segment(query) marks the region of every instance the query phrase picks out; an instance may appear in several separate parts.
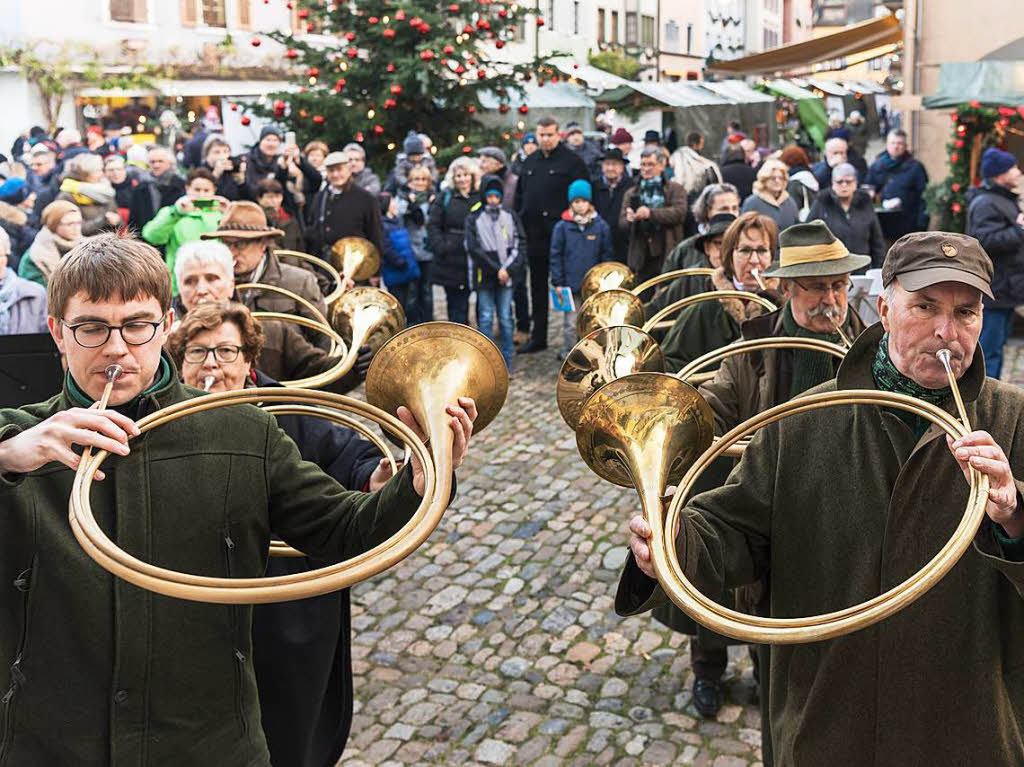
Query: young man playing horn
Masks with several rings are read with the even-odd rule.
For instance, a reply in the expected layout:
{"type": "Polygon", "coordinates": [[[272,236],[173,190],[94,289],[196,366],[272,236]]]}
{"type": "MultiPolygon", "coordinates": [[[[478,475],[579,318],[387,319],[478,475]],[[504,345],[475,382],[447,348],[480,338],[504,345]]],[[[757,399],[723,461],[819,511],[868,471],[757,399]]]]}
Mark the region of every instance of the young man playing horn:
{"type": "MultiPolygon", "coordinates": [[[[892,245],[883,268],[884,295],[878,301],[881,321],[858,336],[834,379],[816,390],[876,389],[910,395],[957,414],[945,370],[935,352],[946,349],[974,431],[957,441],[945,439],[942,430],[913,413],[871,405],[829,407],[785,419],[758,431],[725,486],[689,498],[675,541],[686,577],[710,597],[765,576],[771,578],[770,615],[789,618],[827,613],[861,603],[904,582],[945,546],[964,513],[969,466],[989,477],[986,515],[968,551],[930,592],[882,622],[829,641],[772,646],[770,697],[763,726],[770,728],[776,764],[846,766],[949,765],[1018,766],[1024,762],[1024,582],[1024,503],[1017,475],[1024,476],[1024,392],[985,376],[983,356],[978,350],[983,296],[991,294],[992,263],[975,239],[959,234],[929,232],[907,235],[892,245]]],[[[651,567],[648,524],[639,516],[629,522],[631,552],[616,600],[619,614],[642,612],[665,598],[651,567]]]]}
{"type": "MultiPolygon", "coordinates": [[[[124,550],[157,565],[210,576],[259,577],[264,573],[271,529],[288,543],[313,556],[338,561],[366,550],[397,532],[417,507],[424,482],[422,467],[413,463],[374,494],[346,491],[314,465],[305,462],[271,415],[253,407],[229,407],[174,421],[140,437],[133,420],[198,393],[179,384],[173,362],[162,350],[172,319],[170,281],[163,261],[150,245],[103,234],[73,250],[60,262],[48,287],[49,330],[69,363],[63,392],[43,403],[0,413],[0,570],[5,588],[0,593],[0,764],[22,767],[215,764],[219,767],[270,767],[260,719],[251,653],[251,608],[168,599],[134,587],[102,571],[76,542],[67,521],[68,497],[80,458],[75,446],[109,450],[113,455],[91,492],[98,521],[124,550]],[[115,364],[123,369],[106,410],[93,409],[107,382],[106,369],[115,364]]],[[[477,410],[471,399],[460,399],[460,406],[447,408],[454,437],[454,466],[461,464],[477,410]]],[[[415,418],[403,407],[398,417],[415,429],[415,418]]]]}

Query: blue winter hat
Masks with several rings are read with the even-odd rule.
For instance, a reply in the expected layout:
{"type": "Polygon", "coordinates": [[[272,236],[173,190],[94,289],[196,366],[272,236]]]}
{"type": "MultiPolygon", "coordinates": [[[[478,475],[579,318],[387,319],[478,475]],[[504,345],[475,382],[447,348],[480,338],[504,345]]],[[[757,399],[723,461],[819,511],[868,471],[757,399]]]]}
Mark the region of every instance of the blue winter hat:
{"type": "Polygon", "coordinates": [[[575,200],[581,198],[592,202],[592,189],[591,185],[587,180],[579,179],[570,184],[568,188],[568,200],[570,204],[575,200]]]}
{"type": "Polygon", "coordinates": [[[984,178],[993,178],[1002,174],[1009,170],[1017,164],[1017,160],[1013,154],[995,147],[989,147],[983,154],[981,162],[981,176],[984,178]]]}
{"type": "Polygon", "coordinates": [[[521,141],[521,146],[524,146],[528,143],[539,144],[535,132],[526,132],[521,141]]]}
{"type": "Polygon", "coordinates": [[[405,139],[403,143],[403,150],[406,155],[421,155],[426,151],[422,140],[415,131],[410,131],[405,139]]]}
{"type": "Polygon", "coordinates": [[[22,202],[27,196],[27,190],[24,179],[19,177],[12,177],[6,179],[0,187],[0,201],[15,204],[22,202]]]}

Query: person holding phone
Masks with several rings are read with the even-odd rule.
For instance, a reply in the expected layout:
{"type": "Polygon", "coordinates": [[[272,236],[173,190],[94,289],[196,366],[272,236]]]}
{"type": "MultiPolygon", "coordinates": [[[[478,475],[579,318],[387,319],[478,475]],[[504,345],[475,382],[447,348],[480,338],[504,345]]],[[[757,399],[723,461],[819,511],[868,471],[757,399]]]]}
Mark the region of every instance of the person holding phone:
{"type": "Polygon", "coordinates": [[[295,217],[319,189],[323,182],[320,172],[302,156],[293,133],[289,131],[288,142],[284,133],[275,125],[267,125],[262,128],[258,142],[245,157],[245,182],[248,199],[257,201],[259,193],[258,186],[261,180],[272,178],[282,185],[285,191],[283,209],[295,217]]]}
{"type": "Polygon", "coordinates": [[[190,171],[186,181],[186,193],[172,204],[161,208],[153,219],[144,225],[141,233],[143,238],[152,245],[163,246],[166,260],[171,275],[173,295],[178,295],[178,287],[174,278],[174,266],[177,252],[181,245],[198,240],[202,233],[216,230],[229,201],[216,193],[217,181],[213,173],[206,168],[201,167],[190,171]]]}

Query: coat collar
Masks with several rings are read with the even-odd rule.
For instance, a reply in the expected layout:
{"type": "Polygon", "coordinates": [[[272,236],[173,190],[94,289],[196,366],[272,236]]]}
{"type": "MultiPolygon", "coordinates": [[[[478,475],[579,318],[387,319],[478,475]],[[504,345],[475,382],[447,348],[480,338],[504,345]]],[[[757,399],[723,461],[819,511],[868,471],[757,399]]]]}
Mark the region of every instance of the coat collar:
{"type": "MultiPolygon", "coordinates": [[[[839,368],[836,379],[837,389],[875,389],[872,365],[878,346],[884,332],[881,321],[869,327],[857,337],[839,368]]],[[[958,381],[959,388],[964,402],[973,402],[978,399],[983,389],[985,381],[984,359],[978,346],[971,365],[958,381]]]]}

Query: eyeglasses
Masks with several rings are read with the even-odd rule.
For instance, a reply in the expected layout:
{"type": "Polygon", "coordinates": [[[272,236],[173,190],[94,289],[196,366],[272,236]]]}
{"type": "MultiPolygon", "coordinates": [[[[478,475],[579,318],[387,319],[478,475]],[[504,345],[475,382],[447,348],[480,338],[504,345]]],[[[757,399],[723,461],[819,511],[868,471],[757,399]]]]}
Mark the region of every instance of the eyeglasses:
{"type": "Polygon", "coordinates": [[[856,179],[850,178],[833,178],[833,184],[851,185],[856,183],[856,179]]]}
{"type": "Polygon", "coordinates": [[[754,257],[760,258],[769,255],[770,251],[768,248],[736,248],[735,253],[748,259],[754,257]]]}
{"type": "Polygon", "coordinates": [[[847,292],[852,284],[849,278],[846,278],[829,284],[821,283],[817,283],[810,286],[807,286],[795,279],[793,280],[801,289],[810,294],[817,297],[822,298],[831,292],[837,295],[843,294],[847,292]]]}
{"type": "Polygon", "coordinates": [[[184,360],[191,364],[204,364],[210,353],[213,353],[216,361],[223,363],[232,363],[237,359],[242,347],[233,345],[221,345],[216,347],[194,346],[185,347],[184,356],[184,360]]]}
{"type": "Polygon", "coordinates": [[[126,323],[120,326],[113,326],[98,322],[86,322],[71,326],[62,320],[61,321],[71,332],[77,344],[85,348],[97,348],[103,346],[109,338],[111,331],[117,330],[126,344],[134,346],[144,345],[153,340],[159,327],[164,323],[164,318],[156,321],[148,321],[138,320],[126,323]]]}

